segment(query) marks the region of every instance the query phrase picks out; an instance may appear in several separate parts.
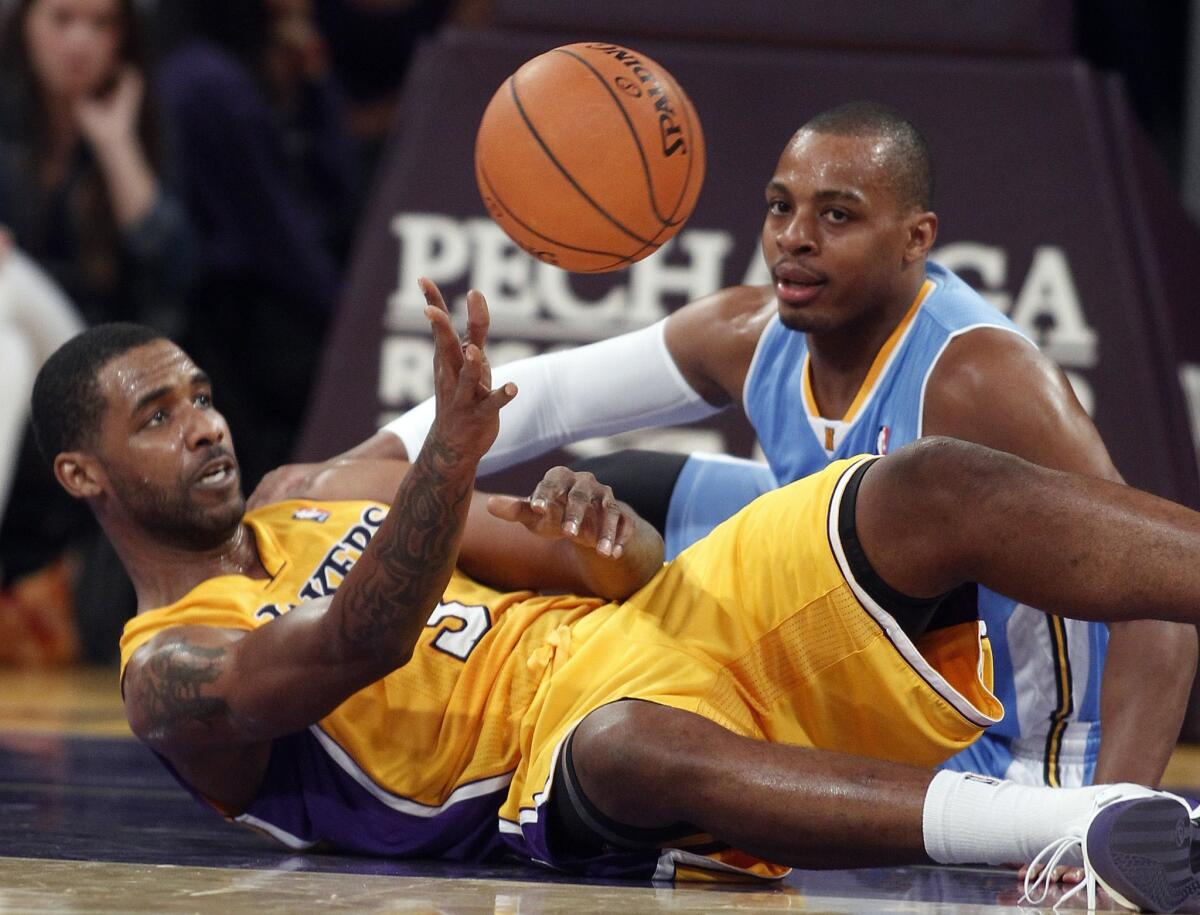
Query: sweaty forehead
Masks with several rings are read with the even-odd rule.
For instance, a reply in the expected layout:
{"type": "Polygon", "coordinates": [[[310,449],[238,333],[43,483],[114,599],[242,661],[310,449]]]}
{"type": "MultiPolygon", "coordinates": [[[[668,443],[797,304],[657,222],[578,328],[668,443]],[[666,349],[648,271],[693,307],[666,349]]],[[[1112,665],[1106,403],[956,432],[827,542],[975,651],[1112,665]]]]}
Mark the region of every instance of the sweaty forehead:
{"type": "Polygon", "coordinates": [[[893,158],[892,142],[884,136],[837,134],[800,129],[784,148],[776,169],[775,179],[785,183],[802,182],[806,190],[813,192],[834,189],[847,189],[879,191],[892,185],[889,173],[893,158]]]}
{"type": "Polygon", "coordinates": [[[101,368],[96,381],[109,404],[125,403],[134,404],[148,392],[161,388],[189,382],[198,369],[188,355],[176,345],[166,340],[157,340],[129,350],[113,358],[101,368]]]}

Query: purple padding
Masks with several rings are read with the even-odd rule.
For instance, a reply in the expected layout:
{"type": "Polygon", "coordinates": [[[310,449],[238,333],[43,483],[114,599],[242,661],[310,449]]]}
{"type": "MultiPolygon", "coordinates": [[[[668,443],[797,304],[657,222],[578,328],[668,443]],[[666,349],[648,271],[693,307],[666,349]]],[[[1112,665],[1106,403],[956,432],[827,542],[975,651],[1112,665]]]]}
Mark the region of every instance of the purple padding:
{"type": "Polygon", "coordinates": [[[520,833],[503,832],[503,838],[510,849],[522,858],[551,866],[565,872],[592,878],[609,879],[648,880],[653,877],[657,867],[658,852],[613,852],[585,859],[575,858],[557,853],[551,849],[547,834],[545,817],[540,815],[536,821],[522,824],[520,833]]]}

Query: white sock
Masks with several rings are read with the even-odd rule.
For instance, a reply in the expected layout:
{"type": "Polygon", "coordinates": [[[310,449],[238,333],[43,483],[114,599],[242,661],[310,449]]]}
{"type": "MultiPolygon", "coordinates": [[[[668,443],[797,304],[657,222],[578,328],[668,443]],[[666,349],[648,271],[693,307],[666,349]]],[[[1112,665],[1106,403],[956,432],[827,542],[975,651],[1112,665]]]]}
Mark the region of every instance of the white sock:
{"type": "Polygon", "coordinates": [[[923,812],[923,830],[926,853],[936,862],[943,864],[980,864],[1003,865],[1028,863],[1046,846],[1067,834],[1068,825],[1085,819],[1092,809],[1095,796],[1107,787],[1057,788],[1027,786],[974,774],[942,770],[935,775],[926,795],[923,812]]]}

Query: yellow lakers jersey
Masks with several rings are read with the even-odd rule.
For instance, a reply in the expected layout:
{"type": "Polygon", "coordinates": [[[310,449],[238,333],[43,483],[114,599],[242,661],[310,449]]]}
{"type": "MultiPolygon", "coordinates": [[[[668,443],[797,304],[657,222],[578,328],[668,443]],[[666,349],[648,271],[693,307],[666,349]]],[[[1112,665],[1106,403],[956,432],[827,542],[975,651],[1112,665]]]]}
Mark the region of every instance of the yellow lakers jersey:
{"type": "MultiPolygon", "coordinates": [[[[277,742],[259,798],[241,818],[299,849],[321,838],[348,849],[385,854],[437,854],[475,858],[498,845],[496,813],[517,765],[519,728],[543,673],[544,644],[554,631],[605,603],[599,599],[538,596],[531,592],[502,593],[483,586],[455,571],[408,664],[354,695],[305,733],[277,742]],[[338,797],[342,803],[320,803],[321,797],[338,797]]],[[[247,515],[268,580],[229,575],[205,581],[172,605],[143,613],[127,623],[121,643],[122,672],[134,652],[158,632],[179,625],[204,625],[245,630],[267,625],[299,603],[332,594],[359,558],[386,515],[386,507],[370,502],[311,503],[291,501],[268,506],[247,515]]]]}

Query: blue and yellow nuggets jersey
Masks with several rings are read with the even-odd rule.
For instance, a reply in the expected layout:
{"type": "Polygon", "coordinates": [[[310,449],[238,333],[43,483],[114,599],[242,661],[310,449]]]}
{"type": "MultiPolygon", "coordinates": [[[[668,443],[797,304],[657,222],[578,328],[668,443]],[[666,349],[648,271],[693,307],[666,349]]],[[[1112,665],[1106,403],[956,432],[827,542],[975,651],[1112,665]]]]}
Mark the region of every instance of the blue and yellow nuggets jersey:
{"type": "MultiPolygon", "coordinates": [[[[815,472],[834,460],[858,453],[884,454],[921,437],[925,388],[941,354],[953,339],[978,327],[996,327],[1020,334],[1019,329],[952,272],[932,262],[927,265],[927,280],[903,320],[884,344],[846,415],[837,421],[821,417],[811,390],[806,336],[783,327],[775,316],[760,339],[744,388],[745,411],[757,433],[772,472],[781,484],[815,472]]],[[[1006,709],[1005,719],[952,766],[1033,783],[1076,785],[1091,781],[1099,746],[1099,684],[1108,635],[1105,625],[1051,617],[981,588],[979,608],[994,650],[996,691],[1006,709]]]]}
{"type": "MultiPolygon", "coordinates": [[[[975,622],[928,633],[916,646],[855,580],[837,537],[837,506],[856,460],[835,462],[827,470],[758,500],[664,568],[625,602],[497,591],[455,573],[407,664],[349,698],[321,722],[275,741],[261,790],[239,819],[300,850],[319,842],[370,854],[480,860],[506,849],[526,858],[599,876],[646,878],[781,876],[787,870],[725,847],[699,854],[675,848],[614,854],[583,862],[561,860],[548,833],[545,812],[560,747],[575,725],[594,709],[624,698],[652,701],[700,714],[744,736],[851,752],[920,765],[934,765],[969,744],[1002,713],[990,689],[990,655],[975,622]]],[[[223,576],[203,583],[175,604],[141,614],[126,625],[121,665],[155,633],[188,623],[245,629],[269,624],[303,598],[328,596],[344,578],[385,515],[377,503],[288,503],[258,509],[247,517],[270,580],[223,576]]]]}

